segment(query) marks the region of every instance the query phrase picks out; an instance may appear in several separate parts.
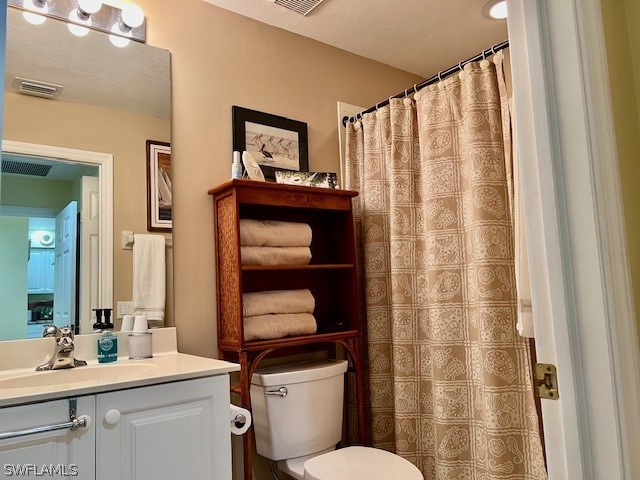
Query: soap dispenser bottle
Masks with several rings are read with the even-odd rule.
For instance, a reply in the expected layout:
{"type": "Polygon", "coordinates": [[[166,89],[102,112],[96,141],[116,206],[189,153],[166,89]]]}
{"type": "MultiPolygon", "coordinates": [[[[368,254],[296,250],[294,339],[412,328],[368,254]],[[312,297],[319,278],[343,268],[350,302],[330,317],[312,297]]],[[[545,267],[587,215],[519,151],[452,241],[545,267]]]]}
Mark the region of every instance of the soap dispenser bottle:
{"type": "Polygon", "coordinates": [[[113,332],[114,326],[111,322],[111,317],[112,309],[102,309],[104,314],[104,322],[102,325],[102,332],[97,342],[98,350],[97,355],[99,363],[107,363],[116,361],[118,356],[117,339],[117,335],[113,332]]]}

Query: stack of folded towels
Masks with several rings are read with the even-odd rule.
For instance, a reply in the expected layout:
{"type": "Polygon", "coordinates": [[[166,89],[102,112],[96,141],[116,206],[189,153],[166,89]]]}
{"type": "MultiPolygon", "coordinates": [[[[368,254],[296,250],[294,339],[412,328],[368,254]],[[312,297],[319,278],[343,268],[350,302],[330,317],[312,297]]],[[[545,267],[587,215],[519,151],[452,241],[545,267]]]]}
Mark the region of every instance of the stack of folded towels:
{"type": "Polygon", "coordinates": [[[244,341],[250,341],[272,339],[299,335],[312,334],[317,331],[317,324],[313,314],[315,306],[315,300],[309,289],[295,290],[267,291],[247,293],[243,294],[244,341]]]}
{"type": "Polygon", "coordinates": [[[240,219],[240,228],[241,260],[242,265],[308,265],[311,259],[311,252],[310,248],[312,237],[312,232],[309,224],[301,223],[266,220],[240,219]]]}

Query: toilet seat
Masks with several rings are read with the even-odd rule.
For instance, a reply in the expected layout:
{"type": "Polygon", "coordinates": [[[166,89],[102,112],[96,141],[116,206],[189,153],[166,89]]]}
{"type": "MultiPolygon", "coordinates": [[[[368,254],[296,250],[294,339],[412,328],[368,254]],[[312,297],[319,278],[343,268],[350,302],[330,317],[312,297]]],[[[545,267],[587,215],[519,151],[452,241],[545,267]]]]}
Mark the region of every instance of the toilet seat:
{"type": "Polygon", "coordinates": [[[366,447],[353,446],[337,450],[317,456],[308,460],[304,464],[304,480],[424,480],[421,472],[410,462],[388,451],[366,447]]]}

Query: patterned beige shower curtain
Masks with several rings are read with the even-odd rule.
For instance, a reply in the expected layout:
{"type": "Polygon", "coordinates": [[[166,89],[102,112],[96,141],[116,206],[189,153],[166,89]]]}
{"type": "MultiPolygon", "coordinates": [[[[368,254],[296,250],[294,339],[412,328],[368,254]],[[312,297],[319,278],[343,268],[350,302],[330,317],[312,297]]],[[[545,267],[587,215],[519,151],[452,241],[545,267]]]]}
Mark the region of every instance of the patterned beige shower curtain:
{"type": "Polygon", "coordinates": [[[485,61],[466,65],[463,71],[421,91],[414,102],[399,99],[347,127],[347,187],[361,192],[355,203],[361,289],[362,321],[365,325],[365,346],[368,352],[368,392],[373,446],[398,453],[418,466],[427,480],[546,479],[546,475],[530,376],[531,367],[527,340],[517,335],[513,239],[509,196],[511,191],[510,158],[510,130],[500,53],[495,64],[485,61]]]}

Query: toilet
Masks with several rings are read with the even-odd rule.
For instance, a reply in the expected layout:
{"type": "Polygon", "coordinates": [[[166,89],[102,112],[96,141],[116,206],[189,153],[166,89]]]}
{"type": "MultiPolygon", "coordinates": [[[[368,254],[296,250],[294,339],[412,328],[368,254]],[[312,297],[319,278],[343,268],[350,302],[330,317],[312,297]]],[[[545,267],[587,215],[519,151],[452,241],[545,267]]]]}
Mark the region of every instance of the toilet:
{"type": "Polygon", "coordinates": [[[373,448],[356,446],[339,449],[334,448],[342,437],[344,386],[344,375],[347,369],[347,361],[326,359],[259,369],[252,375],[251,397],[252,411],[257,453],[278,463],[280,470],[298,480],[424,480],[421,472],[410,462],[390,452],[373,448]]]}

